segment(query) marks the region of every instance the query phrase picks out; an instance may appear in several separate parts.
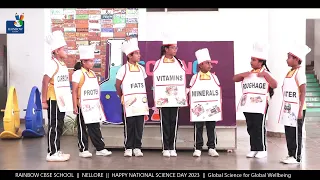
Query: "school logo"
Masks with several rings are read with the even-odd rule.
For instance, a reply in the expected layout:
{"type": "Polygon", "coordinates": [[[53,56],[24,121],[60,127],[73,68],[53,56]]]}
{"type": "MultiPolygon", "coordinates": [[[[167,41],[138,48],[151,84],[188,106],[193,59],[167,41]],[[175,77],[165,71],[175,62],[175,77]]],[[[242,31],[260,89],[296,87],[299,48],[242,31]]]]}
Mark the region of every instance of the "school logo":
{"type": "Polygon", "coordinates": [[[24,34],[24,29],[25,25],[24,18],[24,14],[23,12],[20,16],[17,12],[15,15],[15,20],[7,20],[6,23],[6,33],[9,34],[24,34]]]}

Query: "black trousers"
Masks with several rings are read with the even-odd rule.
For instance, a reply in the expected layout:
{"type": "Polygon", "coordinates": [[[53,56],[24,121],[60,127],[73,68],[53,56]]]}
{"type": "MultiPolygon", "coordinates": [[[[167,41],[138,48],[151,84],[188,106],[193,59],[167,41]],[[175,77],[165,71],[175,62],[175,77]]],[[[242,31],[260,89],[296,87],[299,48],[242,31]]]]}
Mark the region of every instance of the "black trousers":
{"type": "Polygon", "coordinates": [[[48,111],[47,109],[48,119],[48,153],[51,155],[55,154],[56,152],[60,150],[60,138],[62,134],[63,130],[65,114],[65,112],[60,112],[56,100],[51,100],[51,99],[47,101],[48,105],[48,111]]]}
{"type": "Polygon", "coordinates": [[[244,112],[244,113],[246,120],[247,127],[247,131],[250,137],[250,141],[251,151],[266,151],[266,130],[265,126],[266,126],[265,120],[266,116],[265,114],[257,113],[250,113],[244,112]]]}
{"type": "Polygon", "coordinates": [[[285,126],[285,133],[287,144],[288,154],[290,157],[294,157],[299,163],[301,160],[301,155],[302,143],[302,139],[303,127],[306,110],[303,110],[303,115],[302,119],[298,119],[297,122],[297,127],[295,127],[285,126]]]}
{"type": "Polygon", "coordinates": [[[216,129],[215,131],[216,122],[214,121],[207,121],[205,122],[195,122],[194,125],[194,130],[195,138],[194,136],[195,145],[195,149],[198,150],[202,150],[203,144],[203,131],[204,125],[206,126],[207,134],[208,141],[207,142],[208,149],[215,149],[216,147],[217,142],[216,129]]]}
{"type": "Polygon", "coordinates": [[[124,141],[125,149],[133,149],[138,148],[136,149],[141,149],[142,143],[142,138],[144,126],[144,117],[142,114],[141,116],[125,117],[124,118],[124,141]]]}
{"type": "Polygon", "coordinates": [[[160,108],[161,128],[162,140],[163,150],[175,150],[176,148],[176,142],[178,127],[178,120],[179,108],[177,107],[162,107],[164,108],[160,108]]]}
{"type": "Polygon", "coordinates": [[[103,140],[102,133],[101,135],[100,123],[97,123],[85,124],[81,108],[78,107],[77,123],[78,131],[78,144],[79,150],[80,152],[87,151],[88,149],[88,136],[90,136],[91,141],[97,151],[100,151],[104,149],[105,148],[105,144],[103,140]]]}

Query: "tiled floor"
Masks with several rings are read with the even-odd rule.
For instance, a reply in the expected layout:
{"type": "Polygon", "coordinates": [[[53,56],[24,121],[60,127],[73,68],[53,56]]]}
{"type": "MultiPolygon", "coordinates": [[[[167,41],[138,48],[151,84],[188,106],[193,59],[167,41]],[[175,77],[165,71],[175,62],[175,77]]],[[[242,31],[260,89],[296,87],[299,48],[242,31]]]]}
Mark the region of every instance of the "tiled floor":
{"type": "MultiPolygon", "coordinates": [[[[178,151],[178,157],[165,158],[161,156],[160,150],[154,150],[150,151],[144,150],[144,157],[135,157],[127,158],[123,157],[123,150],[113,150],[112,156],[108,157],[98,157],[94,156],[88,159],[78,157],[77,138],[74,136],[64,136],[61,143],[62,149],[66,152],[71,154],[71,159],[67,162],[60,163],[46,162],[45,159],[47,146],[46,137],[36,139],[4,140],[0,140],[0,169],[6,170],[11,169],[50,169],[48,170],[81,169],[85,170],[92,169],[96,170],[123,169],[166,169],[170,170],[175,169],[179,170],[196,169],[202,170],[223,169],[252,169],[256,170],[265,169],[316,169],[320,169],[320,138],[320,130],[319,132],[320,121],[312,118],[306,118],[306,124],[307,136],[305,140],[305,145],[303,150],[304,156],[302,165],[284,165],[278,162],[280,159],[286,156],[286,148],[285,139],[268,137],[268,148],[269,156],[265,159],[247,159],[245,156],[249,148],[248,139],[245,126],[238,127],[238,148],[234,153],[221,152],[218,158],[209,157],[205,151],[200,158],[196,158],[192,157],[192,151],[178,151]]],[[[91,145],[90,150],[94,151],[91,145]]]]}

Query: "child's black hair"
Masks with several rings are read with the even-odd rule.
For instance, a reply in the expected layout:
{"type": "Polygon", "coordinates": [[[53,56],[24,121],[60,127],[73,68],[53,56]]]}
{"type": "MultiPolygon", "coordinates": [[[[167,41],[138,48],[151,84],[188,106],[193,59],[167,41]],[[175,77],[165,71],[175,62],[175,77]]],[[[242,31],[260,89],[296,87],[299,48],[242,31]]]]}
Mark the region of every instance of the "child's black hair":
{"type": "MultiPolygon", "coordinates": [[[[270,71],[267,66],[266,61],[267,60],[259,60],[259,62],[262,62],[262,66],[265,66],[266,69],[269,73],[270,71]]],[[[270,97],[271,99],[274,94],[274,89],[270,87],[269,86],[269,91],[270,97]]]]}
{"type": "Polygon", "coordinates": [[[81,69],[82,65],[81,62],[77,62],[74,66],[74,71],[81,69]]]}
{"type": "MultiPolygon", "coordinates": [[[[162,46],[161,47],[161,52],[160,59],[164,54],[165,56],[165,51],[166,53],[165,48],[169,48],[171,46],[169,45],[164,45],[162,46]]],[[[175,56],[174,56],[178,61],[179,62],[182,67],[183,65],[180,59],[179,59],[175,56]]]]}

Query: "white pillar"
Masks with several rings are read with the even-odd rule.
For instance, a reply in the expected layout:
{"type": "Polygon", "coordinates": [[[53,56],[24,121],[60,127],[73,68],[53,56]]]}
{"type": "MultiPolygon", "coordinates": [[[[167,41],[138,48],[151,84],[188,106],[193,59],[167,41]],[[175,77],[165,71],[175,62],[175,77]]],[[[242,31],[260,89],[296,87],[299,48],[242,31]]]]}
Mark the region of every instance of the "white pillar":
{"type": "MultiPolygon", "coordinates": [[[[296,9],[273,9],[269,11],[268,30],[269,42],[270,46],[269,53],[269,58],[267,64],[272,74],[278,82],[278,88],[275,89],[275,93],[271,100],[268,112],[267,129],[268,132],[273,132],[284,133],[284,126],[278,123],[280,110],[282,103],[282,88],[283,80],[286,74],[290,69],[287,65],[286,61],[287,57],[286,50],[284,49],[287,43],[293,40],[299,43],[304,44],[306,43],[306,20],[303,14],[296,9]]],[[[305,67],[305,62],[303,62],[301,67],[305,67]]],[[[305,68],[301,68],[305,71],[305,68]]]]}

